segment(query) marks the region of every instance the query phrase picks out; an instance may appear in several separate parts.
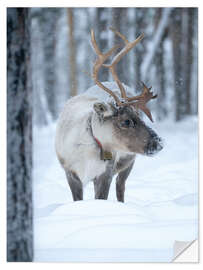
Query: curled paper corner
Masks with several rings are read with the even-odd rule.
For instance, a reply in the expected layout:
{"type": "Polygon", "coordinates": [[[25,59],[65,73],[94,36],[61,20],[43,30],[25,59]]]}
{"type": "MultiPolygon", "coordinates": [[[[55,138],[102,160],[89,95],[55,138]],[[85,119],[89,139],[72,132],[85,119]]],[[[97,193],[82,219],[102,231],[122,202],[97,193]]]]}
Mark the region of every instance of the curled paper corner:
{"type": "Polygon", "coordinates": [[[173,257],[172,262],[174,262],[197,263],[199,262],[198,257],[198,240],[196,239],[192,241],[176,241],[174,242],[173,251],[173,257]]]}

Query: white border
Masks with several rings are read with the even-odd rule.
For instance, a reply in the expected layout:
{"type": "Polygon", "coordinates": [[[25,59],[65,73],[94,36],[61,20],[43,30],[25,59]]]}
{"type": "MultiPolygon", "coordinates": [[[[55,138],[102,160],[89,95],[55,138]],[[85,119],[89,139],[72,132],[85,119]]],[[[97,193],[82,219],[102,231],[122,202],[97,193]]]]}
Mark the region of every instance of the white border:
{"type": "MultiPolygon", "coordinates": [[[[102,6],[107,7],[155,7],[199,7],[199,104],[200,136],[202,139],[202,108],[201,110],[203,96],[202,91],[203,91],[201,70],[202,66],[202,54],[201,52],[203,47],[202,36],[200,36],[200,30],[202,27],[203,16],[202,12],[202,1],[177,0],[163,1],[159,1],[149,0],[151,1],[139,0],[118,1],[98,0],[94,1],[94,5],[92,5],[92,1],[76,1],[60,0],[56,1],[52,0],[0,0],[0,31],[1,35],[0,50],[0,67],[1,65],[0,74],[0,265],[1,269],[8,269],[15,267],[16,270],[21,269],[32,269],[35,267],[43,267],[45,263],[7,263],[6,260],[6,7],[65,7],[69,6],[76,7],[88,7],[93,6],[98,7],[102,6]]],[[[87,267],[90,270],[97,268],[98,270],[104,267],[120,269],[146,269],[169,269],[169,267],[173,267],[173,269],[198,269],[203,267],[201,261],[199,264],[179,263],[174,264],[166,263],[118,263],[109,264],[109,263],[56,263],[46,263],[46,266],[51,270],[59,265],[63,269],[78,269],[87,267]]],[[[201,173],[199,179],[199,188],[202,189],[201,180],[201,173]]],[[[201,196],[199,196],[200,201],[198,205],[201,205],[201,196]]],[[[200,150],[202,145],[200,140],[200,150]]],[[[200,243],[202,238],[200,233],[200,243]]],[[[200,261],[202,257],[200,254],[200,261]]]]}
{"type": "Polygon", "coordinates": [[[129,7],[174,7],[194,7],[198,6],[201,1],[181,0],[173,0],[167,1],[153,0],[149,1],[143,0],[119,0],[121,1],[115,0],[98,0],[94,1],[88,0],[73,1],[67,0],[60,0],[56,1],[52,0],[0,0],[2,1],[4,6],[11,7],[68,7],[66,6],[75,7],[129,7]]]}

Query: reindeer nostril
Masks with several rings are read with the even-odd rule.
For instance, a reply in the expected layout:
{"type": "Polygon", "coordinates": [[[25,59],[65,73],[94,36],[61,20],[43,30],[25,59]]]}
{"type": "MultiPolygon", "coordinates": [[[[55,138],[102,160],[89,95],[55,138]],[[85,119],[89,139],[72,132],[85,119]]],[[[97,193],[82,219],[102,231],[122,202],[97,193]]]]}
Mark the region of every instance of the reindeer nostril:
{"type": "Polygon", "coordinates": [[[150,156],[151,155],[152,155],[162,150],[163,148],[161,137],[160,139],[158,136],[154,136],[153,139],[151,135],[151,139],[148,143],[145,148],[145,154],[150,156]]]}

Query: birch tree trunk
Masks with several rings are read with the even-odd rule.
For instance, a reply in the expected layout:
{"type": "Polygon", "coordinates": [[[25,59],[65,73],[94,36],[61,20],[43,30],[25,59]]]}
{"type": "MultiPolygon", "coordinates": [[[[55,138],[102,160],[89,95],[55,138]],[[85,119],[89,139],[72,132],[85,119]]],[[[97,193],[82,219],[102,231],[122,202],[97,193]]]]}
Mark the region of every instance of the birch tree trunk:
{"type": "Polygon", "coordinates": [[[32,261],[33,257],[33,236],[32,213],[32,125],[32,91],[30,73],[30,15],[29,17],[30,10],[25,8],[8,8],[7,13],[7,64],[7,123],[7,260],[10,262],[25,261],[32,261]]]}
{"type": "MultiPolygon", "coordinates": [[[[152,41],[151,39],[151,44],[149,47],[145,57],[143,61],[142,70],[141,68],[142,77],[143,81],[145,81],[147,76],[150,69],[151,64],[156,53],[158,46],[159,46],[165,31],[166,27],[168,26],[168,22],[172,8],[165,8],[163,11],[161,19],[160,17],[160,22],[155,33],[154,33],[152,41]]],[[[175,22],[175,19],[174,20],[175,22]]]]}
{"type": "Polygon", "coordinates": [[[69,59],[70,69],[69,74],[70,92],[70,96],[72,97],[76,95],[77,95],[77,79],[76,62],[76,47],[74,36],[74,15],[73,10],[72,8],[68,8],[67,11],[68,22],[69,32],[69,59]]]}

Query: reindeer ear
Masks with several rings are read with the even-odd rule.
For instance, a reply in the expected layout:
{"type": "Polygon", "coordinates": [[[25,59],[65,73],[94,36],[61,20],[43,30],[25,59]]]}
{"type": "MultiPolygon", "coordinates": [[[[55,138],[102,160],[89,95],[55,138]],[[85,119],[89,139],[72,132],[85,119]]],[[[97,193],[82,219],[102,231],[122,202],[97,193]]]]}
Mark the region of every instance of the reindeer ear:
{"type": "Polygon", "coordinates": [[[112,107],[108,104],[101,102],[103,103],[95,103],[94,105],[94,109],[96,113],[100,116],[104,118],[107,117],[112,116],[113,114],[112,107]]]}
{"type": "Polygon", "coordinates": [[[102,114],[108,110],[107,105],[104,103],[95,103],[94,105],[94,109],[97,113],[101,115],[102,114]]]}

